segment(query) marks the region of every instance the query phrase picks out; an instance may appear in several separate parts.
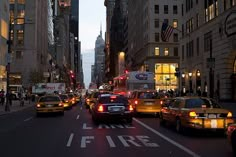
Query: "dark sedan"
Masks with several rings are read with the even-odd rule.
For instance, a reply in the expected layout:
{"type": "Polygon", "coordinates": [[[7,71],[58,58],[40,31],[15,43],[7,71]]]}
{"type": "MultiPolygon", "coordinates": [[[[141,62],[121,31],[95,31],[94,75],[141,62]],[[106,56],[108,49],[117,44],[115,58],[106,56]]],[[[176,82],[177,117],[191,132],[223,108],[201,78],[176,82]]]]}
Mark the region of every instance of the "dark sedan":
{"type": "Polygon", "coordinates": [[[127,98],[121,95],[111,94],[101,94],[98,98],[98,99],[91,107],[91,112],[93,121],[96,123],[100,122],[101,120],[114,119],[125,119],[127,123],[132,123],[132,119],[133,109],[132,105],[130,105],[127,98]]]}

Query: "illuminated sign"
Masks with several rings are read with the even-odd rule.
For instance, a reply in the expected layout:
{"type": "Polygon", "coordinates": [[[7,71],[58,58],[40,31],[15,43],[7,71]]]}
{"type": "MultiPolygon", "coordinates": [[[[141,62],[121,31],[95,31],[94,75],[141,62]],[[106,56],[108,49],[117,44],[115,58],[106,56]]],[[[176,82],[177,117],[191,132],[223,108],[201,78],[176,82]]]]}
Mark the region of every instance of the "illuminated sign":
{"type": "Polygon", "coordinates": [[[136,74],[135,77],[136,79],[141,80],[147,80],[148,78],[148,74],[142,73],[138,73],[140,74],[136,74]]]}

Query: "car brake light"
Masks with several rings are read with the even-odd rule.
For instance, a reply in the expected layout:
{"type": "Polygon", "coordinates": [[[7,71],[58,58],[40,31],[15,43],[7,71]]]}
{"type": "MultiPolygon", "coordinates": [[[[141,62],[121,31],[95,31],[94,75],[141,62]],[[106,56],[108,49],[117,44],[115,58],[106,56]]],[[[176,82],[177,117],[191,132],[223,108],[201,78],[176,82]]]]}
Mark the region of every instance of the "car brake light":
{"type": "Polygon", "coordinates": [[[163,103],[163,101],[160,101],[161,106],[163,103]]]}
{"type": "Polygon", "coordinates": [[[129,111],[133,111],[134,109],[132,105],[129,105],[129,111]]]}
{"type": "Polygon", "coordinates": [[[116,98],[116,96],[112,96],[109,98],[114,99],[116,98]]]}
{"type": "Polygon", "coordinates": [[[197,116],[196,112],[194,111],[190,111],[189,114],[189,116],[193,118],[197,116]]]}
{"type": "Polygon", "coordinates": [[[59,103],[59,106],[63,106],[63,103],[59,103]]]}
{"type": "Polygon", "coordinates": [[[134,103],[135,103],[136,106],[138,103],[138,101],[136,99],[134,103]]]}
{"type": "Polygon", "coordinates": [[[228,111],[227,118],[232,118],[232,114],[233,113],[229,112],[228,111]]]}
{"type": "Polygon", "coordinates": [[[86,102],[89,102],[90,100],[91,99],[86,99],[86,102]]]}
{"type": "Polygon", "coordinates": [[[98,108],[99,113],[100,112],[103,112],[104,109],[102,105],[101,104],[98,108]]]}
{"type": "Polygon", "coordinates": [[[37,104],[37,107],[41,107],[41,105],[39,104],[37,104]]]}

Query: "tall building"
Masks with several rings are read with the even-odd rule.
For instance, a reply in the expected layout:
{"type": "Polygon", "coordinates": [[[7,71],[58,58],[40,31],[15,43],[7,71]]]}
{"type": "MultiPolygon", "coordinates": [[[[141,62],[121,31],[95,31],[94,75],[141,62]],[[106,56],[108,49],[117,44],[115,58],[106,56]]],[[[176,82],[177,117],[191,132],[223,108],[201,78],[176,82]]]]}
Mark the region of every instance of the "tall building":
{"type": "Polygon", "coordinates": [[[8,47],[7,42],[8,38],[9,22],[9,0],[1,0],[0,3],[0,89],[4,89],[5,92],[6,90],[6,85],[7,79],[6,66],[8,62],[9,61],[7,61],[9,57],[7,57],[8,53],[7,55],[8,47]]]}
{"type": "Polygon", "coordinates": [[[115,6],[115,0],[104,0],[104,4],[106,8],[106,24],[105,41],[105,69],[106,81],[112,80],[112,72],[111,68],[112,64],[111,60],[111,56],[110,45],[111,47],[110,41],[110,37],[111,31],[110,33],[111,25],[111,20],[113,15],[113,11],[115,6]]]}
{"type": "Polygon", "coordinates": [[[110,37],[110,62],[112,63],[110,66],[110,73],[112,77],[114,77],[122,73],[124,73],[124,64],[122,60],[120,63],[121,57],[123,61],[123,58],[123,57],[120,56],[120,54],[124,48],[124,24],[126,16],[127,10],[127,0],[116,0],[112,18],[111,20],[110,37]]]}
{"type": "Polygon", "coordinates": [[[10,15],[11,29],[10,27],[11,40],[12,42],[10,48],[11,55],[10,78],[10,84],[21,84],[25,87],[28,88],[34,83],[35,79],[39,79],[39,76],[41,76],[48,71],[49,62],[48,61],[48,47],[49,43],[48,20],[48,12],[49,5],[48,1],[30,0],[22,0],[20,1],[10,1],[10,15]],[[35,72],[40,74],[36,76],[35,72]]]}
{"type": "Polygon", "coordinates": [[[192,90],[193,93],[200,93],[205,95],[223,100],[236,100],[236,28],[236,0],[208,0],[196,1],[191,0],[183,2],[182,11],[183,16],[182,20],[182,35],[180,59],[180,70],[182,74],[181,85],[181,89],[192,90]]]}
{"type": "Polygon", "coordinates": [[[79,37],[79,1],[77,0],[71,0],[71,4],[70,19],[70,32],[74,34],[74,69],[76,76],[76,78],[77,86],[82,87],[83,85],[83,68],[81,63],[82,63],[81,53],[79,37]]]}
{"type": "Polygon", "coordinates": [[[91,81],[95,83],[96,83],[98,88],[103,82],[104,84],[104,72],[105,56],[104,51],[105,43],[104,39],[102,37],[102,30],[100,30],[100,33],[97,38],[95,44],[95,55],[94,70],[93,77],[91,78],[95,79],[91,81]]]}
{"type": "Polygon", "coordinates": [[[178,88],[179,81],[175,75],[175,71],[179,66],[179,46],[180,32],[178,31],[181,25],[181,9],[182,1],[170,0],[144,0],[129,0],[128,3],[128,47],[127,45],[128,52],[126,52],[126,65],[129,65],[130,70],[134,70],[149,71],[155,73],[155,81],[157,90],[168,90],[172,89],[174,90],[178,88]],[[164,22],[169,26],[170,30],[167,34],[162,35],[162,26],[164,22]]]}

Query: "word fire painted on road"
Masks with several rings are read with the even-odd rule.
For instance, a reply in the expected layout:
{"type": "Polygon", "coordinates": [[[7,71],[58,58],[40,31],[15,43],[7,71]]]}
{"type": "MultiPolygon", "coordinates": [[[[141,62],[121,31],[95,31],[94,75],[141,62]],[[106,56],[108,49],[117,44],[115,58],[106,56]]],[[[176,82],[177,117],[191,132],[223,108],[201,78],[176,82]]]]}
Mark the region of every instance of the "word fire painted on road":
{"type": "MultiPolygon", "coordinates": [[[[107,142],[108,142],[110,148],[115,148],[117,144],[117,143],[114,142],[113,138],[118,138],[121,143],[122,143],[124,147],[129,147],[133,146],[138,147],[158,147],[160,146],[156,143],[154,143],[150,142],[149,137],[144,135],[131,136],[129,135],[120,135],[116,137],[107,136],[105,137],[107,142]]],[[[80,147],[83,148],[87,148],[96,140],[95,136],[82,136],[81,140],[81,144],[80,147]]]]}

